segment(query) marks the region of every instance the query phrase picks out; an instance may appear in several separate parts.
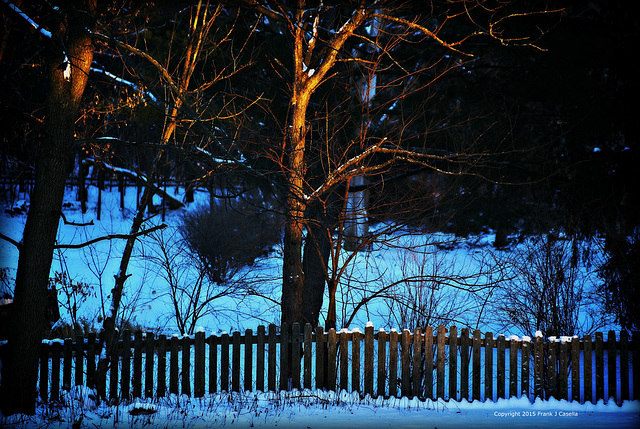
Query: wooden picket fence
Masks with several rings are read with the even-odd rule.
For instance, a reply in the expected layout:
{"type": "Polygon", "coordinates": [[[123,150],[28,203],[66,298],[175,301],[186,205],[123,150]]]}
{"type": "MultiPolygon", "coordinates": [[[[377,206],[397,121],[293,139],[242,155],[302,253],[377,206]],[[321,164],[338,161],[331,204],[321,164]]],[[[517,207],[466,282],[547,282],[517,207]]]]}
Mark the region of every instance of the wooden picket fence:
{"type": "Polygon", "coordinates": [[[96,366],[100,351],[100,335],[90,334],[85,338],[48,341],[41,348],[39,391],[43,401],[59,401],[62,390],[68,390],[74,385],[96,386],[102,398],[125,399],[183,394],[196,397],[219,391],[274,391],[298,389],[344,390],[374,397],[417,397],[421,399],[491,400],[510,397],[553,398],[584,402],[639,399],[638,378],[640,364],[639,335],[634,334],[632,342],[625,331],[616,339],[616,332],[610,331],[605,342],[603,333],[560,341],[548,341],[540,337],[525,340],[486,333],[461,329],[459,337],[456,327],[408,331],[375,332],[372,326],[349,332],[295,325],[258,327],[255,334],[250,330],[206,337],[203,331],[192,336],[170,337],[140,332],[124,332],[119,339],[117,354],[109,357],[110,365],[104,380],[96,380],[96,366]]]}

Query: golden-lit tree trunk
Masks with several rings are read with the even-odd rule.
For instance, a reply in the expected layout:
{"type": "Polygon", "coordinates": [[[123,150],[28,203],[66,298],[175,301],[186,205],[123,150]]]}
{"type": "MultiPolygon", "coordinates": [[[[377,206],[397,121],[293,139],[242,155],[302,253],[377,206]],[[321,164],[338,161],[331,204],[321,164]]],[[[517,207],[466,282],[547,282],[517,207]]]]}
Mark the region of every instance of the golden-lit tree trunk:
{"type": "Polygon", "coordinates": [[[46,112],[46,135],[40,147],[36,167],[35,185],[30,198],[30,205],[21,246],[17,272],[13,311],[11,315],[9,335],[2,366],[2,380],[0,400],[2,411],[5,415],[17,413],[34,414],[37,394],[36,388],[39,356],[45,320],[45,307],[47,287],[60,217],[66,180],[72,169],[74,157],[74,127],[93,57],[93,44],[86,29],[93,28],[92,18],[96,5],[94,0],[73,7],[51,42],[49,63],[50,77],[50,91],[46,112]],[[58,43],[61,38],[65,44],[58,43]]]}

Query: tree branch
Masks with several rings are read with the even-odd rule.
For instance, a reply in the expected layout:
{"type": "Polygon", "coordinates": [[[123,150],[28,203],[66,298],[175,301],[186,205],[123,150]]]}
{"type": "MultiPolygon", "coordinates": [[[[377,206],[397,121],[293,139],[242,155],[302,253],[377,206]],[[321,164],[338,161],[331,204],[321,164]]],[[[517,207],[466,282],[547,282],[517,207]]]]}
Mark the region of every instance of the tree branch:
{"type": "Polygon", "coordinates": [[[168,226],[165,224],[161,224],[145,230],[140,231],[134,234],[112,234],[105,236],[96,238],[88,241],[84,243],[76,244],[63,244],[54,246],[55,249],[77,249],[89,246],[98,242],[106,240],[119,239],[124,239],[137,238],[137,237],[152,233],[152,232],[166,228],[168,226]]]}

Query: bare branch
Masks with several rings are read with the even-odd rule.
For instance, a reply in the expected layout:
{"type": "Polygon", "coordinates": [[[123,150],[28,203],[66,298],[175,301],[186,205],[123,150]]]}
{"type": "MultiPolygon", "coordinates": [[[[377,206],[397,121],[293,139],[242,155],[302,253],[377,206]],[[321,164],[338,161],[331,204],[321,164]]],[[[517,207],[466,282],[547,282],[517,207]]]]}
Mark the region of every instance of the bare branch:
{"type": "Polygon", "coordinates": [[[158,230],[166,228],[168,226],[165,224],[161,224],[145,230],[143,230],[133,234],[112,234],[105,236],[96,238],[83,243],[75,244],[63,244],[54,246],[55,249],[77,249],[89,246],[98,242],[107,240],[118,239],[134,239],[144,235],[146,235],[158,230]]]}

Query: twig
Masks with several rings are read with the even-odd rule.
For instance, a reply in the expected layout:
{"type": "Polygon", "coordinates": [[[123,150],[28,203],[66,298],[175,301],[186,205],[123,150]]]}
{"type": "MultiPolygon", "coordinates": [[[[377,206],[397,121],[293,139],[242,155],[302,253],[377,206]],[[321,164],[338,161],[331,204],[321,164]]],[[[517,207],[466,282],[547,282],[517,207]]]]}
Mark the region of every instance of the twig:
{"type": "Polygon", "coordinates": [[[123,239],[136,238],[140,236],[148,234],[158,230],[166,228],[167,226],[166,224],[162,224],[145,230],[140,231],[134,234],[112,234],[90,240],[84,243],[76,244],[62,244],[53,246],[56,249],[77,249],[85,247],[96,243],[100,241],[115,239],[123,239]]]}

